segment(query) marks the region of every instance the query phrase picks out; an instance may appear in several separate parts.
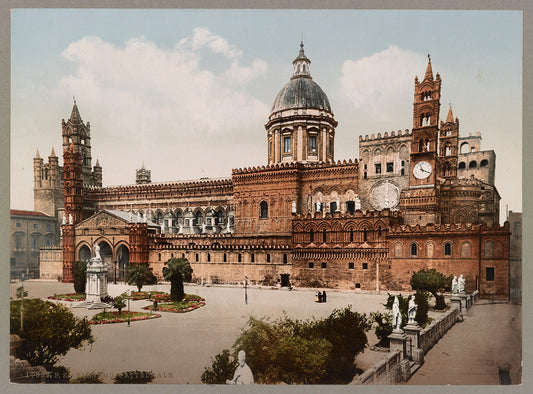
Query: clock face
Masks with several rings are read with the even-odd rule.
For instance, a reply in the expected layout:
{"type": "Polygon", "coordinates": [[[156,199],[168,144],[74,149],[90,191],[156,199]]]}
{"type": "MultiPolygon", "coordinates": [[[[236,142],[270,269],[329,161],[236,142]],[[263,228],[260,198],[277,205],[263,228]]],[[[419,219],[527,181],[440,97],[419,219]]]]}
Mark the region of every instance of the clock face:
{"type": "Polygon", "coordinates": [[[370,202],[374,209],[378,210],[382,210],[388,208],[392,209],[396,207],[399,202],[400,192],[400,188],[394,183],[390,181],[386,180],[381,182],[376,183],[372,188],[370,192],[370,202]]]}
{"type": "Polygon", "coordinates": [[[431,164],[425,161],[421,161],[417,163],[416,164],[413,169],[413,174],[415,178],[420,179],[424,179],[430,176],[432,172],[432,168],[431,164]]]}

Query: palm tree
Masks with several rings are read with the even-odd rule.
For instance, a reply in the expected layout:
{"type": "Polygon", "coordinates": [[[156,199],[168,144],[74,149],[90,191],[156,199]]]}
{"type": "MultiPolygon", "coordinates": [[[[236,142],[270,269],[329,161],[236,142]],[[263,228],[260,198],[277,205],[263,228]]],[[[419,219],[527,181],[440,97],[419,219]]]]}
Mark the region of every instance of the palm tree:
{"type": "Polygon", "coordinates": [[[171,282],[171,299],[175,301],[181,301],[184,297],[184,291],[183,282],[186,281],[191,280],[193,271],[190,264],[186,258],[171,258],[165,263],[166,267],[163,267],[163,275],[165,279],[171,282]]]}
{"type": "Polygon", "coordinates": [[[149,264],[135,264],[128,267],[126,271],[126,282],[130,285],[135,285],[140,293],[143,285],[147,285],[156,283],[157,281],[156,277],[152,274],[152,268],[147,265],[149,264]]]}

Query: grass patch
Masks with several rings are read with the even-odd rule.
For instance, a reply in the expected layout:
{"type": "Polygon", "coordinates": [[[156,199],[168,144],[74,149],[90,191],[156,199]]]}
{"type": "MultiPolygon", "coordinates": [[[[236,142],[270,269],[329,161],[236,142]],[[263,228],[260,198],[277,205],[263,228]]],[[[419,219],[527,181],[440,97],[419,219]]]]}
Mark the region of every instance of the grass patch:
{"type": "Polygon", "coordinates": [[[93,316],[94,317],[90,320],[90,324],[108,324],[126,322],[129,320],[132,321],[136,321],[149,319],[161,317],[161,315],[159,314],[143,313],[145,312],[122,311],[119,315],[119,311],[106,312],[101,312],[93,316]]]}
{"type": "Polygon", "coordinates": [[[66,294],[54,294],[53,296],[49,296],[48,299],[52,300],[73,301],[85,301],[86,297],[86,293],[70,293],[66,294]]]}
{"type": "MultiPolygon", "coordinates": [[[[183,300],[178,302],[174,302],[170,301],[170,294],[163,294],[156,297],[158,302],[157,311],[180,313],[188,312],[199,308],[205,305],[205,299],[193,294],[186,294],[183,300]]],[[[143,308],[145,310],[153,310],[153,305],[150,305],[143,308]]]]}
{"type": "Polygon", "coordinates": [[[137,300],[153,299],[158,295],[163,294],[167,294],[161,291],[144,291],[138,292],[132,291],[130,299],[134,301],[137,300]]]}

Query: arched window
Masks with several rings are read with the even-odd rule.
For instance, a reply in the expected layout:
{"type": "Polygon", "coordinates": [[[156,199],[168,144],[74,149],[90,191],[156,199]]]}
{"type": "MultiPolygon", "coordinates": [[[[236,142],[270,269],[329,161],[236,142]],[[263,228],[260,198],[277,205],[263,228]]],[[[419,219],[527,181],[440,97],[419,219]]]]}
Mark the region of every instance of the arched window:
{"type": "Polygon", "coordinates": [[[263,201],[260,204],[260,218],[268,218],[268,206],[267,202],[263,201]]]}
{"type": "Polygon", "coordinates": [[[325,243],[326,243],[326,229],[323,229],[322,235],[323,235],[322,239],[323,238],[322,242],[325,243]]]}
{"type": "Polygon", "coordinates": [[[312,228],[310,231],[310,243],[314,242],[314,231],[312,228]]]}
{"type": "Polygon", "coordinates": [[[382,229],[381,226],[378,226],[378,237],[381,237],[382,233],[382,229]]]}
{"type": "Polygon", "coordinates": [[[470,161],[469,166],[469,168],[475,168],[477,167],[477,163],[474,159],[473,161],[470,161]]]}
{"type": "Polygon", "coordinates": [[[451,256],[452,252],[452,250],[451,243],[448,242],[444,244],[444,255],[447,256],[451,256]]]}
{"type": "Polygon", "coordinates": [[[414,257],[418,256],[418,245],[416,243],[412,243],[410,247],[411,256],[414,257]]]}
{"type": "Polygon", "coordinates": [[[251,261],[252,263],[255,262],[255,256],[253,252],[251,255],[251,261]]]}
{"type": "Polygon", "coordinates": [[[287,264],[287,260],[288,262],[287,258],[287,254],[283,254],[283,264],[287,264]]]}
{"type": "Polygon", "coordinates": [[[367,242],[367,230],[365,227],[363,230],[363,241],[366,242],[367,242]]]}
{"type": "Polygon", "coordinates": [[[484,167],[488,166],[488,160],[485,159],[480,162],[480,167],[484,167]]]}
{"type": "Polygon", "coordinates": [[[469,153],[469,146],[467,142],[465,142],[461,144],[460,149],[460,153],[462,154],[469,153]]]}
{"type": "Polygon", "coordinates": [[[483,247],[483,257],[486,258],[493,258],[494,250],[494,244],[493,242],[489,240],[490,241],[486,241],[483,247]]]}
{"type": "Polygon", "coordinates": [[[461,245],[461,257],[464,258],[470,258],[471,256],[471,244],[468,242],[463,242],[461,245]]]}
{"type": "Polygon", "coordinates": [[[466,167],[466,163],[464,162],[460,162],[458,166],[459,169],[465,169],[466,167]]]}
{"type": "Polygon", "coordinates": [[[402,254],[403,246],[401,242],[397,242],[394,246],[394,257],[397,258],[401,258],[402,256],[402,254]]]}
{"type": "Polygon", "coordinates": [[[445,150],[445,154],[446,156],[450,156],[451,154],[451,148],[448,144],[448,146],[446,146],[445,150]]]}
{"type": "Polygon", "coordinates": [[[238,262],[242,262],[242,254],[239,253],[238,256],[238,262]]]}
{"type": "Polygon", "coordinates": [[[354,233],[353,229],[350,229],[350,242],[353,242],[354,238],[354,233]]]}
{"type": "Polygon", "coordinates": [[[228,254],[224,253],[223,258],[223,262],[227,262],[227,255],[228,254]]]}
{"type": "Polygon", "coordinates": [[[429,258],[433,258],[434,256],[434,243],[431,241],[429,241],[426,245],[426,257],[429,258]]]}
{"type": "Polygon", "coordinates": [[[270,254],[267,254],[267,263],[270,263],[270,254]]]}

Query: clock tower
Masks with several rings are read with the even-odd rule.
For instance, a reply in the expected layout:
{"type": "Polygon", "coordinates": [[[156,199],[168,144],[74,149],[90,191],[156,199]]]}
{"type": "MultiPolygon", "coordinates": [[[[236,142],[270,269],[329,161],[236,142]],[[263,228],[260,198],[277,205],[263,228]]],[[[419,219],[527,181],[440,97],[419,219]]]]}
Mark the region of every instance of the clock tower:
{"type": "Polygon", "coordinates": [[[413,107],[413,126],[411,144],[409,175],[409,189],[402,192],[400,204],[405,213],[405,222],[412,225],[419,224],[423,225],[429,223],[440,224],[439,203],[439,193],[437,181],[440,171],[438,152],[439,120],[441,85],[441,79],[439,74],[433,75],[431,60],[428,54],[428,63],[424,78],[421,83],[415,76],[414,102],[413,107]]]}

